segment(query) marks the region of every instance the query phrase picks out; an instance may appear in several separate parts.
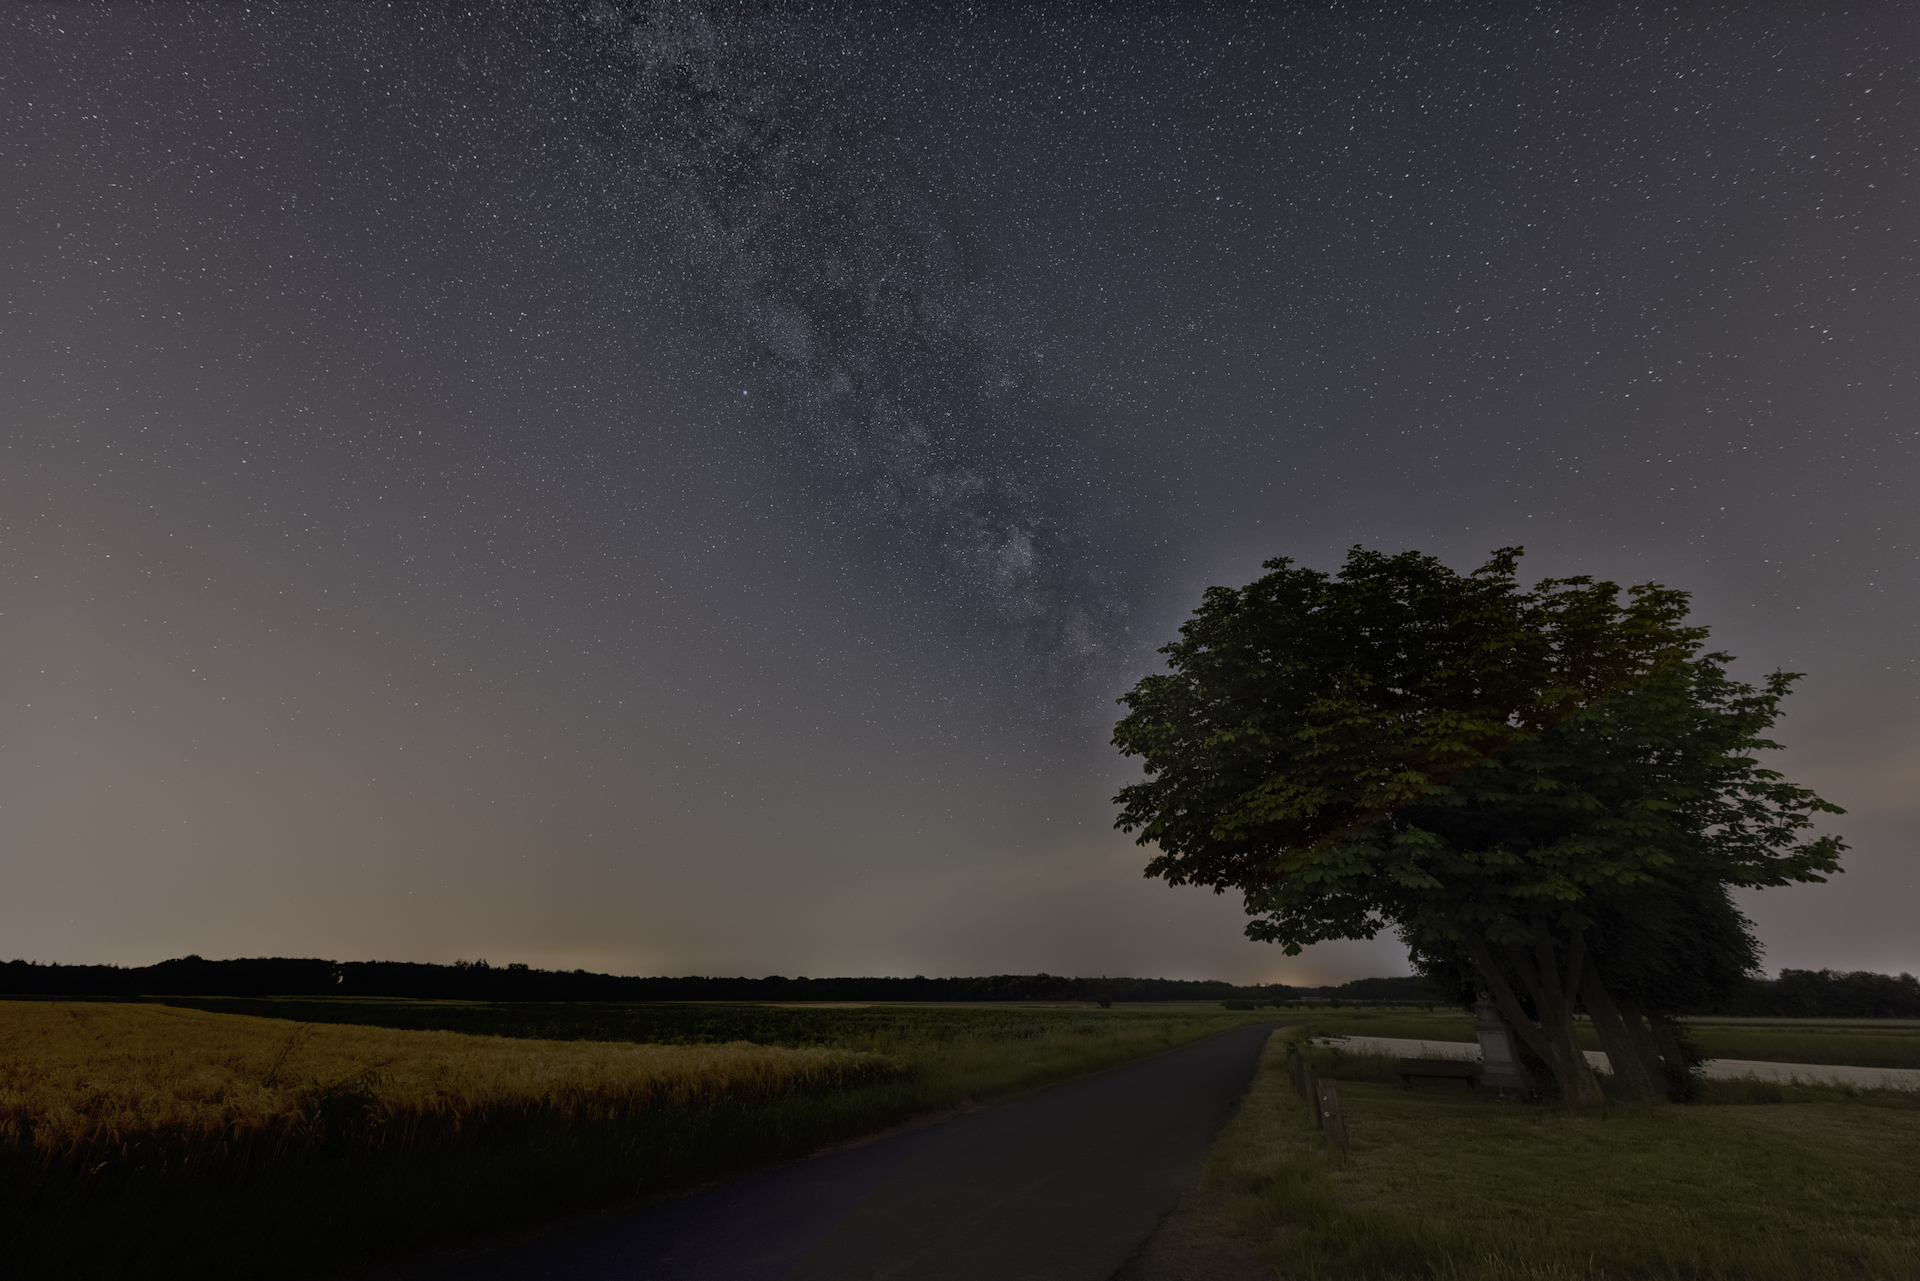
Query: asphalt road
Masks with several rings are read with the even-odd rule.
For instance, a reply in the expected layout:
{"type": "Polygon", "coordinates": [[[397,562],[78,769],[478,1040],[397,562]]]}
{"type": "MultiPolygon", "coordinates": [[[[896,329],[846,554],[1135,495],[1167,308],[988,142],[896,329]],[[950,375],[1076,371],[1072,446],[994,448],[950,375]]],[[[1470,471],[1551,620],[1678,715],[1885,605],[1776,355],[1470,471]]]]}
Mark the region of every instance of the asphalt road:
{"type": "Polygon", "coordinates": [[[819,1156],[565,1235],[532,1241],[431,1274],[438,1281],[970,1281],[1108,1281],[1122,1268],[1197,1175],[1210,1144],[1248,1084],[1270,1028],[1248,1026],[1188,1047],[870,1143],[819,1156]]]}

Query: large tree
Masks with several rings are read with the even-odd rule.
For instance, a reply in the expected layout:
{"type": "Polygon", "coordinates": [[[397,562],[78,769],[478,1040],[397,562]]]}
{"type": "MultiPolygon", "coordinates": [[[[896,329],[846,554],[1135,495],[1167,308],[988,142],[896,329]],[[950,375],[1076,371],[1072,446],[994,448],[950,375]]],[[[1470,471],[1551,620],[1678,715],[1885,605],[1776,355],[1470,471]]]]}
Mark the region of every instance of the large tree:
{"type": "MultiPolygon", "coordinates": [[[[1114,744],[1143,760],[1146,778],[1120,792],[1118,826],[1159,847],[1148,874],[1244,893],[1253,935],[1287,947],[1398,928],[1418,954],[1459,953],[1572,1101],[1598,1097],[1574,1033],[1575,1010],[1592,1013],[1630,1093],[1645,1093],[1660,1060],[1637,1005],[1692,944],[1727,887],[1818,879],[1837,865],[1838,841],[1805,836],[1812,812],[1834,808],[1760,767],[1752,756],[1792,678],[1778,673],[1759,691],[1727,678],[1724,655],[1695,656],[1705,630],[1685,626],[1686,596],[1674,590],[1571,579],[1520,587],[1513,548],[1464,577],[1415,552],[1389,557],[1355,548],[1337,576],[1269,561],[1267,575],[1244,589],[1212,588],[1167,653],[1170,673],[1144,678],[1126,697],[1114,744]]],[[[1738,961],[1738,942],[1719,948],[1738,961]]]]}

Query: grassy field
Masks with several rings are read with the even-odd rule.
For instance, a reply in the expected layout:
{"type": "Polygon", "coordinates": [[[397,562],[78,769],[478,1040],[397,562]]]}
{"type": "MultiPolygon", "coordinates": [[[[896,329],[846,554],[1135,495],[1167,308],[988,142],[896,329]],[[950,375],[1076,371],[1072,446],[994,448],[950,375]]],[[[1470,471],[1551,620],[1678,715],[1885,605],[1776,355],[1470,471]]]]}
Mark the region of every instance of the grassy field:
{"type": "Polygon", "coordinates": [[[1701,1018],[1689,1021],[1695,1039],[1708,1058],[1722,1058],[1896,1068],[1920,1068],[1920,1020],[1770,1020],[1701,1018]]]}
{"type": "Polygon", "coordinates": [[[1129,1004],[1116,1011],[1100,1011],[1082,1003],[1067,1005],[876,1004],[864,1003],[798,1004],[723,1003],[487,1002],[385,998],[217,998],[157,997],[146,999],[177,1007],[326,1024],[337,1023],[539,1039],[614,1041],[662,1044],[700,1044],[745,1041],[763,1045],[836,1047],[885,1053],[972,1037],[1003,1041],[1039,1037],[1051,1031],[1104,1028],[1119,1020],[1194,1014],[1201,1006],[1129,1004]]]}
{"type": "MultiPolygon", "coordinates": [[[[1078,1006],[930,1005],[790,1006],[737,1003],[493,1003],[388,999],[202,998],[153,998],[177,1006],[320,1023],[346,1023],[560,1040],[581,1039],[686,1044],[750,1041],[758,1044],[852,1048],[883,1053],[970,1037],[1008,1040],[1076,1027],[1085,1029],[1115,1015],[1078,1006]]],[[[1878,1067],[1920,1068],[1920,1021],[1698,1018],[1688,1021],[1706,1057],[1878,1067]]],[[[1318,1035],[1365,1035],[1473,1042],[1472,1017],[1453,1009],[1410,1008],[1280,1011],[1266,1017],[1301,1023],[1318,1035]]],[[[1131,1017],[1191,1007],[1128,1005],[1116,1013],[1131,1017]]],[[[1587,1048],[1601,1048],[1590,1027],[1581,1027],[1587,1048]]]]}
{"type": "Polygon", "coordinates": [[[403,1249],[607,1201],[688,1185],[908,1119],[1107,1066],[1265,1016],[1205,1006],[1067,1007],[491,1007],[439,1002],[241,1002],[141,1003],[0,1001],[0,1245],[9,1277],[285,1276],[341,1268],[403,1249]]]}
{"type": "MultiPolygon", "coordinates": [[[[1696,1018],[1686,1021],[1705,1057],[1785,1062],[1896,1068],[1920,1068],[1920,1020],[1850,1020],[1696,1018]]],[[[1315,1036],[1377,1036],[1463,1042],[1474,1041],[1471,1017],[1456,1010],[1373,1010],[1351,1011],[1329,1010],[1288,1015],[1315,1036]]],[[[1602,1048],[1590,1027],[1583,1024],[1580,1030],[1586,1049],[1602,1048]]]]}
{"type": "MultiPolygon", "coordinates": [[[[1351,1139],[1351,1158],[1337,1164],[1289,1084],[1276,1036],[1250,1094],[1213,1152],[1206,1176],[1170,1227],[1164,1249],[1193,1256],[1212,1234],[1282,1278],[1449,1278],[1495,1281],[1598,1281],[1604,1278],[1686,1281],[1808,1281],[1920,1277],[1920,1100],[1898,1092],[1773,1088],[1759,1104],[1741,1083],[1713,1083],[1708,1106],[1569,1110],[1489,1103],[1460,1094],[1398,1089],[1391,1060],[1313,1051],[1322,1073],[1338,1080],[1351,1139]]],[[[1224,1267],[1182,1269],[1177,1258],[1161,1275],[1229,1275],[1224,1267]]]]}

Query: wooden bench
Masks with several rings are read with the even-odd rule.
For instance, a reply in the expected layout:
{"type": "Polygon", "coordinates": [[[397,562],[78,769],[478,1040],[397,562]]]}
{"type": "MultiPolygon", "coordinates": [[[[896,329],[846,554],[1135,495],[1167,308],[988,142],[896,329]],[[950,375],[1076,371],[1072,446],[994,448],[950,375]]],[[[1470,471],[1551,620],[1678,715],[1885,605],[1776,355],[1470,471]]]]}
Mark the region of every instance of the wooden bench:
{"type": "Polygon", "coordinates": [[[1475,1090],[1482,1065],[1472,1061],[1448,1059],[1403,1058],[1399,1062],[1399,1072],[1404,1088],[1412,1088],[1416,1080],[1441,1081],[1458,1081],[1464,1083],[1469,1091],[1475,1090]]]}

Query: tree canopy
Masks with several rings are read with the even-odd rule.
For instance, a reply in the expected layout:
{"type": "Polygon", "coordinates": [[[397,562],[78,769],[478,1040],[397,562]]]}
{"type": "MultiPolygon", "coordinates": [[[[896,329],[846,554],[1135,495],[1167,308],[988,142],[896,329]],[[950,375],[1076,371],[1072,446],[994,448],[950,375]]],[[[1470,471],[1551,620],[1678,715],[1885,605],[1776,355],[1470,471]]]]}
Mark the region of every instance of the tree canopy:
{"type": "Polygon", "coordinates": [[[1126,697],[1114,744],[1143,761],[1146,778],[1120,791],[1118,826],[1159,847],[1147,874],[1244,893],[1252,935],[1295,951],[1314,942],[1398,930],[1418,958],[1461,957],[1573,1099],[1595,1091],[1572,1031],[1576,1006],[1592,1014],[1628,1091],[1655,1091],[1650,1018],[1738,980],[1755,958],[1752,938],[1727,889],[1821,879],[1838,867],[1839,840],[1809,834],[1814,813],[1839,811],[1756,761],[1794,676],[1776,672],[1758,689],[1730,678],[1727,654],[1698,654],[1706,630],[1685,625],[1686,594],[1651,584],[1628,589],[1584,578],[1517,584],[1518,549],[1504,549],[1469,576],[1413,552],[1390,557],[1356,548],[1334,577],[1272,561],[1267,575],[1244,589],[1212,588],[1167,653],[1170,673],[1144,678],[1126,697]]]}
{"type": "Polygon", "coordinates": [[[1273,559],[1268,574],[1243,589],[1212,587],[1166,653],[1171,673],[1146,677],[1120,701],[1129,711],[1115,728],[1114,745],[1145,760],[1148,778],[1121,791],[1119,827],[1162,849],[1148,874],[1225,890],[1283,876],[1289,864],[1424,795],[1441,782],[1693,651],[1706,632],[1684,626],[1685,594],[1653,586],[1633,588],[1623,605],[1617,586],[1584,578],[1545,580],[1528,592],[1515,581],[1520,548],[1503,548],[1471,575],[1458,575],[1435,558],[1410,552],[1391,557],[1355,547],[1337,577],[1273,559]]]}

